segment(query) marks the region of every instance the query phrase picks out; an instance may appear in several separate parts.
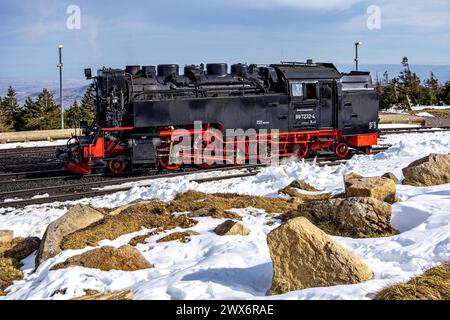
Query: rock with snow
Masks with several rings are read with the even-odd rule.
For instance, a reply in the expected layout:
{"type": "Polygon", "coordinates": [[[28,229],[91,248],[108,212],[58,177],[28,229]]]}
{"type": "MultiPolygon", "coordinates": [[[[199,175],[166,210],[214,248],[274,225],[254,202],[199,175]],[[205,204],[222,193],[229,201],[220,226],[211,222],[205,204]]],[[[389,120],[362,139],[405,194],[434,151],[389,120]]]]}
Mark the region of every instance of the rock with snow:
{"type": "Polygon", "coordinates": [[[306,217],[323,230],[328,233],[334,235],[354,237],[366,237],[376,235],[390,235],[396,232],[390,224],[392,210],[391,206],[387,203],[374,198],[364,197],[354,197],[350,198],[344,198],[330,199],[318,201],[310,201],[299,205],[298,209],[278,217],[284,220],[292,219],[298,217],[306,217]]]}
{"type": "Polygon", "coordinates": [[[399,180],[394,173],[390,172],[388,172],[384,174],[383,173],[382,177],[389,179],[393,181],[394,181],[395,184],[399,183],[399,180]]]}
{"type": "Polygon", "coordinates": [[[79,297],[71,299],[72,300],[133,300],[134,297],[132,292],[129,290],[122,290],[124,291],[120,291],[107,293],[99,294],[101,293],[93,294],[89,294],[79,297]]]}
{"type": "Polygon", "coordinates": [[[437,154],[433,153],[425,157],[417,160],[408,165],[407,167],[402,169],[404,177],[403,184],[417,186],[432,186],[450,183],[450,154],[437,154]]]}
{"type": "Polygon", "coordinates": [[[298,180],[294,180],[288,187],[300,189],[311,192],[315,192],[320,191],[303,180],[297,179],[298,180]]]}
{"type": "Polygon", "coordinates": [[[144,258],[140,251],[133,247],[128,245],[124,245],[118,248],[110,246],[105,246],[85,252],[79,255],[73,256],[61,263],[56,264],[51,270],[54,270],[66,268],[73,266],[81,266],[81,267],[98,269],[105,271],[115,270],[132,271],[153,268],[152,264],[144,258]]]}
{"type": "Polygon", "coordinates": [[[45,232],[36,257],[36,266],[38,266],[44,261],[55,256],[61,252],[61,243],[64,237],[65,236],[74,232],[85,228],[94,223],[103,219],[104,215],[99,211],[90,206],[76,205],[61,217],[49,224],[45,232]]]}
{"type": "Polygon", "coordinates": [[[0,230],[0,244],[7,243],[11,241],[12,241],[14,234],[15,233],[11,230],[0,230]]]}
{"type": "Polygon", "coordinates": [[[308,288],[360,283],[373,278],[373,272],[357,257],[333,240],[326,234],[302,216],[288,221],[268,234],[267,240],[273,265],[273,275],[272,284],[269,294],[274,295],[308,288]]]}
{"type": "Polygon", "coordinates": [[[344,177],[345,187],[345,197],[370,197],[378,199],[385,202],[392,203],[396,202],[396,186],[394,181],[390,179],[383,177],[363,177],[353,173],[349,174],[344,177]]]}
{"type": "Polygon", "coordinates": [[[234,235],[240,235],[245,236],[249,234],[251,232],[245,226],[240,223],[236,221],[231,220],[227,220],[215,228],[214,231],[217,235],[223,236],[234,235]]]}

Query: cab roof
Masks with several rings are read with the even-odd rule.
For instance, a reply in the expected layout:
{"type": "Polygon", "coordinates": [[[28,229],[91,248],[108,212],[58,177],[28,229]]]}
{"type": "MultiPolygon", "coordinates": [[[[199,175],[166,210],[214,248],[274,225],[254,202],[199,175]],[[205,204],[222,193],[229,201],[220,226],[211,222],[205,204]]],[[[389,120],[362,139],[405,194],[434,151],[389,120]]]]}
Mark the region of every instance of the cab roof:
{"type": "Polygon", "coordinates": [[[270,66],[275,68],[279,74],[281,76],[287,80],[301,79],[302,80],[312,80],[335,79],[340,79],[342,75],[333,64],[329,63],[311,63],[289,62],[283,62],[280,64],[274,64],[270,66]]]}

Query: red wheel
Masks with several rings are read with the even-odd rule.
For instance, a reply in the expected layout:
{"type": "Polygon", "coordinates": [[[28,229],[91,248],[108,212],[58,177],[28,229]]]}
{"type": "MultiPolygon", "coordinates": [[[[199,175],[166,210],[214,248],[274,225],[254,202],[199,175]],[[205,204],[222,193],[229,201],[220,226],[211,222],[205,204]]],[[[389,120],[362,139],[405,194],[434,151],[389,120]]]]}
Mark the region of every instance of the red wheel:
{"type": "Polygon", "coordinates": [[[108,161],[108,168],[111,173],[116,174],[121,173],[124,171],[126,166],[124,161],[122,160],[112,160],[108,161]]]}
{"type": "Polygon", "coordinates": [[[308,143],[304,142],[306,143],[302,143],[294,145],[293,150],[294,154],[296,154],[299,159],[303,159],[304,158],[308,155],[309,151],[308,143]]]}
{"type": "Polygon", "coordinates": [[[366,146],[364,149],[364,153],[368,155],[373,154],[373,150],[371,146],[366,146]]]}
{"type": "Polygon", "coordinates": [[[168,159],[164,159],[165,157],[164,158],[160,158],[159,162],[162,167],[166,169],[171,171],[178,170],[180,167],[181,169],[182,164],[170,164],[168,163],[168,159]]]}
{"type": "Polygon", "coordinates": [[[335,147],[335,151],[336,155],[340,158],[343,158],[347,156],[349,151],[349,148],[347,144],[342,142],[340,143],[338,143],[335,147]]]}

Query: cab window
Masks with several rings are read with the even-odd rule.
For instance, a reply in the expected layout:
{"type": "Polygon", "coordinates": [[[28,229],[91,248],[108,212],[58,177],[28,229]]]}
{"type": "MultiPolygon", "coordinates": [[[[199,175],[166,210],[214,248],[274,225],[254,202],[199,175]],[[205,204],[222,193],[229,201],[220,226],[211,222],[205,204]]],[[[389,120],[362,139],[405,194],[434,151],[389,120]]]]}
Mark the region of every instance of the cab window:
{"type": "Polygon", "coordinates": [[[308,100],[317,100],[318,98],[318,84],[316,83],[305,83],[305,99],[308,100]]]}
{"type": "Polygon", "coordinates": [[[292,83],[291,86],[291,95],[294,97],[303,97],[303,84],[301,83],[292,83]]]}

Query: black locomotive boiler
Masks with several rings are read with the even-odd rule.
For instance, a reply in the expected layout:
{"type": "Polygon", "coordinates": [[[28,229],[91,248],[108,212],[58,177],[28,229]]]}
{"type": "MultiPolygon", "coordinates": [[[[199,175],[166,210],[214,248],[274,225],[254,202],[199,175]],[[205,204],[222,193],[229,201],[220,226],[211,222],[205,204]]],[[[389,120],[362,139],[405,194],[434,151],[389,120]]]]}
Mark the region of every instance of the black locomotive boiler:
{"type": "Polygon", "coordinates": [[[257,132],[252,140],[269,142],[278,148],[265,148],[265,156],[289,157],[294,156],[302,158],[310,154],[326,151],[333,152],[340,157],[345,157],[351,148],[370,153],[372,146],[377,144],[379,103],[369,72],[340,73],[332,63],[317,63],[309,60],[305,63],[289,62],[267,65],[233,64],[229,73],[227,63],[215,63],[185,66],[182,74],[177,64],[163,64],[156,66],[127,66],[124,70],[105,68],[98,70],[97,76],[92,77],[90,68],[85,70],[86,77],[94,80],[96,119],[92,125],[82,124],[83,134],[72,138],[65,153],[68,159],[67,170],[87,175],[94,170],[106,170],[117,173],[144,166],[157,167],[174,170],[187,163],[194,163],[203,167],[211,165],[210,160],[223,160],[227,163],[237,162],[237,156],[230,159],[227,152],[215,152],[198,162],[198,151],[209,148],[212,142],[224,150],[234,150],[240,160],[249,161],[254,158],[250,139],[239,137],[226,140],[219,134],[231,129],[257,132]],[[182,141],[192,143],[193,149],[176,148],[182,141]],[[183,139],[173,134],[181,129],[191,139],[183,139]],[[201,142],[198,146],[198,136],[201,142]]]}

